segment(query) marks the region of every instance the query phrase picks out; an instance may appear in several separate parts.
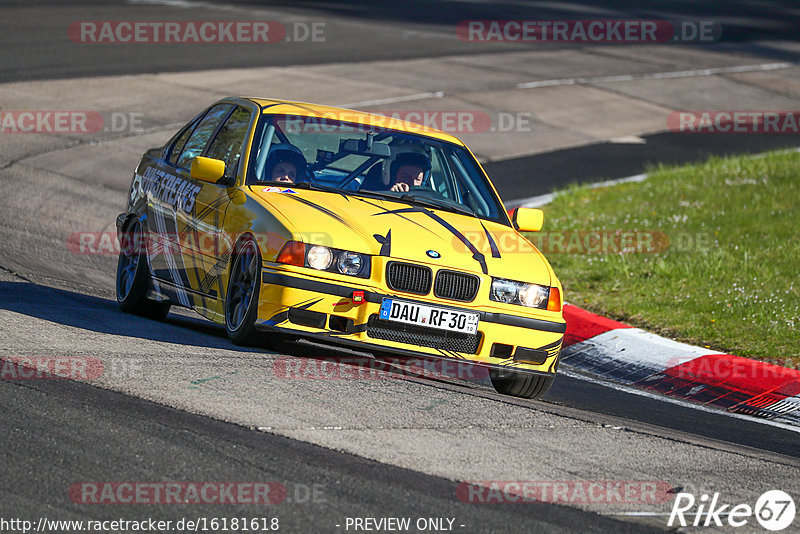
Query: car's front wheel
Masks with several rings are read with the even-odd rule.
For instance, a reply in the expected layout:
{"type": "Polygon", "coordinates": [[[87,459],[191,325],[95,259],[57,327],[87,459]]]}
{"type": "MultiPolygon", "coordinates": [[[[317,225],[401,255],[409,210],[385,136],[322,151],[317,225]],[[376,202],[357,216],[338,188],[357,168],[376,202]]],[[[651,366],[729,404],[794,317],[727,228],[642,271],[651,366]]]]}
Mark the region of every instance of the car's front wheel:
{"type": "Polygon", "coordinates": [[[146,257],[144,249],[144,233],[141,221],[135,220],[126,229],[120,238],[120,252],[118,262],[116,281],[116,295],[119,307],[122,311],[157,319],[165,319],[170,309],[170,304],[166,302],[156,302],[146,297],[150,283],[146,257]]]}
{"type": "Polygon", "coordinates": [[[244,345],[253,343],[257,335],[255,324],[257,317],[261,277],[261,256],[255,240],[249,238],[239,242],[236,248],[236,254],[232,265],[225,302],[225,314],[226,328],[229,338],[236,344],[244,345]]]}
{"type": "Polygon", "coordinates": [[[521,371],[491,368],[490,371],[490,377],[493,386],[498,393],[512,396],[532,399],[536,399],[544,395],[550,388],[555,378],[553,375],[547,376],[538,375],[521,371]]]}

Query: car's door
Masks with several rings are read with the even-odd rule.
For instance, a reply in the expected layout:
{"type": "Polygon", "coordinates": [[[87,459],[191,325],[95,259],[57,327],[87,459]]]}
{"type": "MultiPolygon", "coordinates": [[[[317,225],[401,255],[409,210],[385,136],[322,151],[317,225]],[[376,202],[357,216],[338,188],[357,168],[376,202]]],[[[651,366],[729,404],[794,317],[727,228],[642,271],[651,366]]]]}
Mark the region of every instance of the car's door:
{"type": "MultiPolygon", "coordinates": [[[[192,226],[198,237],[192,241],[198,245],[195,257],[202,269],[203,277],[188,277],[192,289],[198,293],[222,301],[225,293],[224,288],[220,287],[220,274],[229,258],[232,242],[235,236],[227,235],[224,228],[224,217],[234,192],[228,188],[236,181],[242,152],[249,129],[257,117],[256,110],[237,105],[232,110],[220,127],[216,130],[203,156],[225,161],[225,176],[222,184],[215,184],[204,182],[196,182],[203,188],[197,198],[192,215],[192,226]]],[[[222,311],[220,302],[203,302],[203,310],[198,310],[210,317],[222,311]]]]}
{"type": "Polygon", "coordinates": [[[156,186],[148,188],[147,218],[151,239],[149,259],[153,274],[181,305],[193,307],[202,306],[202,300],[206,297],[216,297],[210,293],[202,294],[202,282],[207,276],[207,271],[198,252],[199,236],[195,215],[198,209],[206,209],[213,204],[219,193],[217,186],[193,180],[189,176],[191,161],[197,156],[203,154],[216,133],[235,106],[230,103],[220,103],[209,108],[204,115],[185,128],[153,173],[158,182],[156,186]]]}

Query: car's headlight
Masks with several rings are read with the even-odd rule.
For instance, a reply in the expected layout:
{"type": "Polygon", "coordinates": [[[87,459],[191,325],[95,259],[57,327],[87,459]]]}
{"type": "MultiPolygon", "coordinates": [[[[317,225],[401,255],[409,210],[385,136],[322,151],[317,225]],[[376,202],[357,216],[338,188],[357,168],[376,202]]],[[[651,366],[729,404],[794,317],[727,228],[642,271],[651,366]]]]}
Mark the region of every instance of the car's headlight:
{"type": "Polygon", "coordinates": [[[318,270],[365,278],[369,278],[371,263],[369,255],[318,245],[310,245],[295,241],[288,241],[276,258],[276,262],[308,267],[318,270]]]}
{"type": "Polygon", "coordinates": [[[357,275],[361,270],[363,268],[364,260],[361,254],[345,251],[339,253],[337,264],[338,271],[343,274],[352,275],[357,275]]]}
{"type": "Polygon", "coordinates": [[[518,295],[519,300],[524,306],[536,308],[546,308],[550,288],[534,284],[526,284],[520,287],[518,295]]]}
{"type": "Polygon", "coordinates": [[[550,309],[554,311],[560,311],[560,299],[557,288],[553,288],[536,284],[526,283],[503,279],[494,278],[492,282],[490,293],[490,299],[494,301],[520,305],[533,308],[546,309],[550,309]],[[553,296],[558,298],[551,299],[550,295],[554,291],[553,296]],[[558,301],[557,307],[555,301],[558,301]]]}
{"type": "Polygon", "coordinates": [[[318,270],[327,270],[333,262],[333,253],[328,247],[317,245],[309,247],[306,253],[306,260],[309,266],[318,270]]]}
{"type": "Polygon", "coordinates": [[[520,284],[508,280],[498,279],[493,279],[491,290],[491,299],[501,302],[510,303],[516,302],[518,298],[519,286],[520,284]]]}

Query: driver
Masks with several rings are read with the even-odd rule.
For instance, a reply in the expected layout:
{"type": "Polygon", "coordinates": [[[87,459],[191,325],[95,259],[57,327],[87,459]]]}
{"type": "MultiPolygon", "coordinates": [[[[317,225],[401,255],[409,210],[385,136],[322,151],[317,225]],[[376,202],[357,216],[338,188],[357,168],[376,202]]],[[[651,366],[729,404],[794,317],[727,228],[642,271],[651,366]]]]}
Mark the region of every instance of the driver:
{"type": "Polygon", "coordinates": [[[418,187],[422,185],[426,174],[430,169],[430,163],[427,157],[418,153],[408,152],[398,155],[392,163],[390,167],[390,175],[392,178],[392,184],[389,191],[401,192],[410,191],[412,187],[418,187]]]}
{"type": "Polygon", "coordinates": [[[269,174],[271,182],[272,181],[287,183],[295,183],[297,172],[296,166],[290,161],[278,161],[272,168],[269,174]]]}
{"type": "Polygon", "coordinates": [[[265,165],[266,171],[265,175],[267,180],[284,183],[294,183],[305,178],[307,170],[307,163],[299,150],[294,147],[289,148],[287,144],[287,148],[279,148],[274,149],[268,158],[265,165]]]}

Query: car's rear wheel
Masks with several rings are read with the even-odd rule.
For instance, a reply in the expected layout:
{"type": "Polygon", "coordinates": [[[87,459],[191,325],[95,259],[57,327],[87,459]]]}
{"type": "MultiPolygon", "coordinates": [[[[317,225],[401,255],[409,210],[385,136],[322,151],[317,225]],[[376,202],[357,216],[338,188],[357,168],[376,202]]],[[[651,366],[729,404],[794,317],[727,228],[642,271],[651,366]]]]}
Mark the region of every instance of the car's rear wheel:
{"type": "Polygon", "coordinates": [[[144,235],[141,221],[135,220],[126,229],[120,237],[120,252],[118,262],[116,281],[116,294],[119,307],[122,311],[157,319],[165,319],[170,309],[170,304],[166,302],[156,302],[146,297],[150,281],[144,249],[144,235]]]}
{"type": "Polygon", "coordinates": [[[543,396],[550,388],[555,378],[553,375],[545,376],[519,371],[492,368],[490,371],[490,377],[493,386],[498,393],[518,397],[533,399],[543,396]]]}
{"type": "Polygon", "coordinates": [[[261,256],[256,242],[251,237],[239,242],[236,248],[236,253],[232,266],[225,302],[225,312],[226,328],[229,338],[236,344],[244,345],[252,344],[257,336],[257,332],[255,328],[259,300],[261,276],[261,256]]]}

